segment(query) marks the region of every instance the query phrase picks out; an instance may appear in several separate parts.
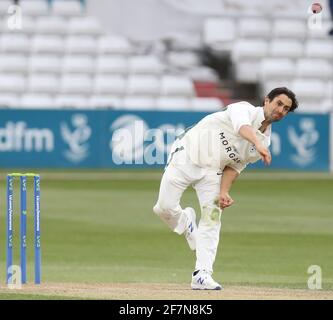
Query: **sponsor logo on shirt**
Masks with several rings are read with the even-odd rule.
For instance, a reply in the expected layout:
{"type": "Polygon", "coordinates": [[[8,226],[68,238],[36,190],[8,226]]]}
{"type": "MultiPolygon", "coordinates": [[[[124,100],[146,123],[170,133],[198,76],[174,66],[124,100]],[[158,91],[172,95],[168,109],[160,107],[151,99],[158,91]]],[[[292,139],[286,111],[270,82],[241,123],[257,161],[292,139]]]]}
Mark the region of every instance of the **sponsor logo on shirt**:
{"type": "Polygon", "coordinates": [[[219,134],[222,145],[225,147],[225,150],[229,158],[233,160],[234,162],[239,163],[242,161],[237,157],[237,155],[234,150],[230,145],[229,141],[227,139],[224,134],[224,132],[222,132],[219,134]]]}

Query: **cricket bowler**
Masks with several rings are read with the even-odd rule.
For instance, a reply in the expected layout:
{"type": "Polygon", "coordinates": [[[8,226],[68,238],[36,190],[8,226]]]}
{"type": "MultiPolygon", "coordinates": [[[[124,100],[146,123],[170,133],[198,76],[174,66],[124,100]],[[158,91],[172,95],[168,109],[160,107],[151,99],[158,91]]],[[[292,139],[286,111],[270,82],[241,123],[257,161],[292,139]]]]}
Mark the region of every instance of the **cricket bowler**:
{"type": "Polygon", "coordinates": [[[180,235],[184,234],[190,248],[196,251],[196,261],[191,283],[191,288],[197,290],[221,290],[222,286],[212,278],[213,268],[218,246],[221,226],[221,215],[223,210],[233,205],[234,201],[230,195],[231,187],[237,178],[249,163],[253,163],[261,159],[265,165],[271,164],[271,155],[269,150],[272,123],[281,120],[298,107],[298,103],[295,94],[286,87],[274,88],[265,98],[263,106],[257,107],[245,101],[234,103],[227,106],[220,111],[210,114],[182,134],[178,136],[171,149],[166,167],[161,181],[158,200],[153,210],[174,232],[180,235]],[[197,227],[195,210],[190,207],[182,209],[180,202],[183,192],[191,185],[195,190],[201,207],[201,216],[197,227]]]}

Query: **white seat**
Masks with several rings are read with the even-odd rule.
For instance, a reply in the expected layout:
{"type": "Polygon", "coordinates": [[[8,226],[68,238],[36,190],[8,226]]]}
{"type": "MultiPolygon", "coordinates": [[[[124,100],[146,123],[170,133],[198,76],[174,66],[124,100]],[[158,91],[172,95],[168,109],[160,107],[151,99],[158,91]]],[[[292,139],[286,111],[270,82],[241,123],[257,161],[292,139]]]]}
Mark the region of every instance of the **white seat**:
{"type": "Polygon", "coordinates": [[[35,33],[38,30],[36,26],[35,20],[29,17],[30,16],[24,16],[20,21],[19,19],[15,20],[15,19],[11,20],[7,17],[11,17],[8,15],[4,20],[0,20],[0,30],[4,33],[9,33],[10,35],[14,33],[16,34],[20,34],[27,35],[35,33]]]}
{"type": "Polygon", "coordinates": [[[156,99],[152,97],[144,96],[128,96],[123,99],[122,106],[123,109],[142,110],[152,110],[156,109],[156,99]]]}
{"type": "Polygon", "coordinates": [[[90,97],[89,101],[89,105],[92,109],[103,108],[118,108],[120,107],[122,103],[122,99],[121,98],[117,96],[103,95],[94,95],[90,97]]]}
{"type": "Polygon", "coordinates": [[[190,102],[190,106],[191,110],[203,112],[215,112],[221,110],[221,109],[224,105],[220,99],[212,97],[194,97],[196,98],[192,98],[190,102]]]}
{"type": "Polygon", "coordinates": [[[8,9],[12,4],[13,6],[13,1],[11,0],[3,0],[1,1],[0,2],[0,16],[8,15],[8,9]]]}
{"type": "Polygon", "coordinates": [[[291,78],[294,77],[295,73],[295,66],[294,62],[290,59],[282,58],[266,58],[261,61],[259,70],[261,79],[266,80],[291,78]]]}
{"type": "Polygon", "coordinates": [[[274,38],[296,38],[300,39],[300,40],[305,38],[307,33],[307,27],[305,21],[306,20],[284,19],[276,19],[273,23],[273,33],[272,33],[274,38]]]}
{"type": "Polygon", "coordinates": [[[64,75],[61,80],[61,92],[66,93],[76,94],[80,93],[85,94],[89,94],[92,90],[92,85],[93,85],[91,77],[88,76],[83,74],[67,74],[69,75],[64,75]]]}
{"type": "Polygon", "coordinates": [[[95,67],[94,60],[91,56],[85,55],[69,55],[64,57],[63,62],[63,71],[67,73],[92,73],[95,71],[95,67]]]}
{"type": "Polygon", "coordinates": [[[85,98],[81,95],[59,95],[54,98],[54,106],[60,108],[90,108],[89,104],[89,100],[85,98]]]}
{"type": "Polygon", "coordinates": [[[333,65],[326,60],[318,59],[301,59],[297,61],[296,66],[296,77],[300,78],[304,77],[309,78],[318,78],[329,79],[333,78],[333,65]]]}
{"type": "Polygon", "coordinates": [[[61,15],[69,17],[72,16],[79,16],[83,13],[83,9],[81,4],[79,1],[73,0],[55,0],[57,1],[52,1],[52,11],[54,15],[61,15]]]}
{"type": "Polygon", "coordinates": [[[130,95],[149,95],[154,96],[159,95],[160,91],[160,85],[159,78],[154,76],[142,75],[136,75],[134,76],[129,76],[127,83],[127,94],[130,95]]]}
{"type": "Polygon", "coordinates": [[[27,70],[28,64],[28,60],[26,56],[21,54],[1,54],[0,57],[0,72],[26,72],[27,70]]]}
{"type": "Polygon", "coordinates": [[[232,56],[233,60],[237,61],[245,59],[250,58],[260,59],[266,57],[268,53],[268,44],[265,40],[249,39],[250,40],[244,39],[240,39],[242,40],[235,41],[235,42],[232,49],[232,56]]]}
{"type": "Polygon", "coordinates": [[[1,94],[0,95],[0,108],[15,108],[19,107],[19,104],[20,100],[16,94],[9,94],[3,93],[1,94]]]}
{"type": "Polygon", "coordinates": [[[229,18],[209,18],[204,21],[203,32],[203,42],[207,45],[219,49],[219,45],[224,46],[231,42],[235,40],[236,36],[236,28],[234,20],[229,18]]]}
{"type": "Polygon", "coordinates": [[[268,95],[269,92],[276,88],[285,87],[290,88],[291,80],[280,79],[276,79],[274,80],[265,80],[265,81],[261,83],[261,95],[264,96],[268,95]]]}
{"type": "Polygon", "coordinates": [[[28,88],[29,92],[40,93],[56,93],[60,90],[59,89],[60,82],[58,77],[51,74],[31,74],[28,79],[28,88]]]}
{"type": "Polygon", "coordinates": [[[98,50],[100,54],[105,54],[109,53],[114,54],[122,54],[126,55],[131,54],[133,50],[131,44],[127,38],[119,36],[103,36],[99,38],[98,43],[98,50]]]}
{"type": "Polygon", "coordinates": [[[63,54],[64,50],[64,42],[62,38],[63,37],[52,35],[37,35],[32,38],[32,51],[36,53],[46,53],[63,54]]]}
{"type": "Polygon", "coordinates": [[[189,51],[181,52],[176,51],[172,51],[167,54],[167,61],[170,65],[178,68],[182,68],[187,69],[195,66],[199,66],[200,64],[200,60],[198,56],[198,55],[193,52],[189,51]]]}
{"type": "Polygon", "coordinates": [[[179,31],[180,30],[169,33],[167,37],[170,43],[170,46],[171,50],[182,51],[192,51],[201,50],[202,48],[202,41],[201,36],[198,32],[192,31],[189,32],[179,31]]]}
{"type": "Polygon", "coordinates": [[[258,38],[270,38],[271,36],[271,25],[269,21],[265,19],[259,19],[249,18],[243,17],[245,18],[240,19],[238,26],[238,35],[243,38],[247,38],[251,37],[258,38]]]}
{"type": "Polygon", "coordinates": [[[322,101],[320,105],[320,110],[323,112],[332,112],[333,110],[333,100],[331,99],[326,99],[322,100],[322,101]]]}
{"type": "Polygon", "coordinates": [[[13,92],[17,93],[24,92],[26,89],[26,80],[24,76],[20,74],[0,74],[0,92],[4,92],[8,93],[13,92]]]}
{"type": "Polygon", "coordinates": [[[49,9],[48,2],[44,0],[23,0],[25,1],[20,1],[20,5],[22,9],[23,14],[29,16],[37,16],[48,15],[49,13],[49,9]]]}
{"type": "Polygon", "coordinates": [[[292,90],[296,93],[298,97],[307,99],[320,99],[325,96],[326,92],[326,87],[325,82],[319,80],[305,79],[295,79],[291,84],[291,90],[292,90]]]}
{"type": "Polygon", "coordinates": [[[180,97],[159,97],[156,101],[156,107],[158,110],[171,111],[189,111],[191,108],[190,101],[188,98],[180,97]]]}
{"type": "Polygon", "coordinates": [[[28,36],[24,34],[12,33],[5,33],[7,34],[2,34],[0,41],[0,51],[5,52],[12,52],[25,53],[29,51],[30,49],[30,42],[28,36]]]}
{"type": "Polygon", "coordinates": [[[126,89],[126,81],[124,77],[120,76],[114,76],[100,75],[95,78],[94,83],[94,91],[95,93],[104,94],[121,95],[125,93],[126,89]]]}
{"type": "Polygon", "coordinates": [[[69,21],[68,29],[69,33],[75,34],[92,35],[97,35],[101,34],[102,30],[102,28],[98,20],[92,17],[78,17],[76,18],[71,18],[69,21]]]}
{"type": "Polygon", "coordinates": [[[161,78],[161,94],[166,96],[169,95],[174,95],[172,96],[178,95],[190,97],[194,96],[195,92],[193,83],[191,79],[185,77],[179,76],[170,76],[166,75],[161,78]]]}
{"type": "Polygon", "coordinates": [[[163,66],[162,64],[156,56],[133,56],[129,58],[129,72],[133,74],[153,74],[158,75],[162,73],[163,71],[163,66]]]}
{"type": "Polygon", "coordinates": [[[328,39],[325,39],[321,40],[309,40],[305,45],[305,54],[307,57],[314,58],[321,58],[332,59],[333,51],[333,44],[332,40],[328,39]]]}
{"type": "Polygon", "coordinates": [[[54,104],[53,100],[51,96],[46,94],[23,94],[21,98],[19,104],[21,108],[32,109],[44,109],[53,108],[54,104]]]}
{"type": "Polygon", "coordinates": [[[248,60],[250,59],[243,59],[245,60],[240,60],[235,66],[235,76],[237,80],[242,82],[249,83],[255,83],[255,82],[259,81],[260,69],[260,60],[256,59],[248,60]]]}
{"type": "Polygon", "coordinates": [[[270,47],[270,54],[272,57],[291,58],[298,58],[303,56],[304,50],[303,45],[301,41],[293,40],[286,40],[276,39],[271,42],[270,47]]]}
{"type": "Polygon", "coordinates": [[[61,72],[62,66],[62,59],[56,55],[44,54],[34,54],[32,55],[31,56],[29,66],[30,72],[50,72],[57,73],[61,72]]]}
{"type": "Polygon", "coordinates": [[[102,55],[97,58],[96,65],[96,71],[99,73],[110,73],[123,74],[127,74],[128,72],[128,61],[126,57],[120,55],[114,56],[102,55]]]}
{"type": "Polygon", "coordinates": [[[67,24],[67,20],[65,18],[58,16],[48,16],[46,17],[40,17],[36,19],[36,28],[40,34],[53,34],[62,35],[67,33],[68,28],[67,24]]]}
{"type": "Polygon", "coordinates": [[[191,79],[193,81],[200,81],[217,82],[219,79],[217,72],[213,69],[209,67],[203,66],[198,66],[185,71],[184,75],[191,79]]]}
{"type": "Polygon", "coordinates": [[[82,36],[69,36],[66,41],[66,52],[69,53],[91,54],[95,54],[96,50],[96,40],[91,36],[84,36],[80,35],[82,36]]]}

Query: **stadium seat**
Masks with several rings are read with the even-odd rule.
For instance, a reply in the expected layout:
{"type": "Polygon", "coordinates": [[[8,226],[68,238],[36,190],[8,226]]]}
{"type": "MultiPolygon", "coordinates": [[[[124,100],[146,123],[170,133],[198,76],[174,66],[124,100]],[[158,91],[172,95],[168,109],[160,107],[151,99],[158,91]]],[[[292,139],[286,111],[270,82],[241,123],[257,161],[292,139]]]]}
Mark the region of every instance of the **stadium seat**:
{"type": "Polygon", "coordinates": [[[66,40],[66,52],[68,53],[89,54],[95,54],[96,52],[96,41],[94,37],[92,36],[88,36],[80,35],[76,36],[72,35],[74,36],[68,36],[66,40]]]}
{"type": "Polygon", "coordinates": [[[58,16],[49,16],[45,17],[38,17],[36,20],[36,31],[37,29],[39,34],[48,34],[63,35],[67,33],[68,32],[68,28],[67,21],[65,18],[58,16]]]}
{"type": "Polygon", "coordinates": [[[32,39],[32,49],[33,53],[46,53],[63,54],[64,50],[64,41],[62,37],[61,36],[51,35],[35,35],[32,39]]]}
{"type": "Polygon", "coordinates": [[[30,49],[30,42],[28,36],[24,34],[14,33],[3,33],[0,39],[0,51],[3,52],[10,52],[25,53],[29,51],[30,49]]]}
{"type": "Polygon", "coordinates": [[[31,74],[28,78],[28,91],[34,93],[49,93],[49,94],[58,92],[60,82],[58,77],[52,74],[42,74],[36,73],[38,74],[31,74]]]}
{"type": "Polygon", "coordinates": [[[0,108],[18,108],[19,106],[20,100],[17,94],[9,94],[4,93],[0,94],[0,108]]]}
{"type": "Polygon", "coordinates": [[[54,106],[54,102],[51,96],[46,94],[23,94],[21,98],[19,104],[20,108],[25,109],[42,109],[53,108],[54,106]]]}
{"type": "Polygon", "coordinates": [[[171,32],[167,37],[168,41],[170,44],[170,50],[179,51],[196,51],[202,49],[202,42],[201,35],[196,32],[190,32],[178,31],[176,32],[171,32]]]}
{"type": "Polygon", "coordinates": [[[131,56],[128,61],[129,65],[129,72],[132,74],[147,74],[158,75],[162,73],[163,71],[163,66],[162,64],[156,56],[131,56]]]}
{"type": "Polygon", "coordinates": [[[122,109],[142,110],[152,110],[156,109],[156,101],[153,97],[139,96],[130,96],[124,98],[122,104],[122,109]]]}
{"type": "Polygon", "coordinates": [[[26,89],[26,79],[23,75],[19,74],[0,74],[0,92],[11,93],[17,93],[24,92],[26,89]]]}
{"type": "Polygon", "coordinates": [[[188,69],[195,66],[199,66],[200,64],[200,60],[197,54],[191,51],[185,51],[181,52],[175,51],[170,51],[166,56],[167,61],[169,65],[179,68],[188,69]]]}
{"type": "Polygon", "coordinates": [[[305,45],[305,53],[306,57],[315,58],[321,58],[332,59],[333,47],[333,43],[331,39],[325,39],[321,40],[308,40],[306,44],[305,45]]]}
{"type": "Polygon", "coordinates": [[[281,87],[285,87],[290,88],[291,80],[291,79],[288,80],[280,78],[281,79],[271,80],[266,80],[261,83],[261,96],[264,97],[272,90],[275,88],[281,87]]]}
{"type": "Polygon", "coordinates": [[[234,41],[236,37],[236,28],[234,20],[231,18],[209,18],[204,21],[203,32],[203,40],[204,44],[218,50],[229,51],[229,47],[228,45],[234,41]]]}
{"type": "Polygon", "coordinates": [[[170,111],[189,111],[191,110],[191,106],[190,101],[188,98],[180,97],[160,97],[156,99],[156,108],[157,110],[170,111]]]}
{"type": "Polygon", "coordinates": [[[241,39],[239,40],[234,42],[232,50],[232,57],[234,61],[239,61],[245,59],[251,58],[260,59],[266,57],[268,54],[268,45],[267,41],[263,40],[251,39],[241,39]]]}
{"type": "Polygon", "coordinates": [[[273,23],[273,32],[272,34],[274,38],[296,38],[301,40],[305,38],[307,34],[307,28],[306,24],[304,20],[288,19],[276,19],[273,23]]]}
{"type": "Polygon", "coordinates": [[[259,69],[260,75],[260,77],[263,81],[275,79],[289,79],[295,76],[295,64],[291,59],[283,58],[266,58],[261,61],[259,69]]]}
{"type": "Polygon", "coordinates": [[[113,108],[118,109],[120,108],[122,104],[122,100],[121,98],[117,96],[103,95],[92,95],[89,100],[89,104],[90,108],[94,109],[97,108],[113,108]]]}
{"type": "Polygon", "coordinates": [[[297,61],[296,66],[296,77],[300,78],[304,77],[309,78],[315,78],[332,79],[333,77],[333,65],[326,60],[320,59],[301,59],[297,61]]]}
{"type": "Polygon", "coordinates": [[[25,1],[20,1],[19,5],[20,5],[24,14],[24,15],[31,16],[39,16],[48,15],[50,11],[49,10],[48,2],[44,0],[23,0],[25,1]]]}
{"type": "Polygon", "coordinates": [[[159,78],[155,76],[143,75],[133,75],[135,76],[130,76],[128,77],[127,88],[127,95],[146,95],[155,96],[159,95],[160,91],[160,83],[159,78]]]}
{"type": "Polygon", "coordinates": [[[66,16],[64,17],[78,16],[82,15],[83,11],[83,10],[82,6],[80,2],[76,0],[55,0],[53,1],[52,2],[52,13],[55,15],[66,16]]]}
{"type": "Polygon", "coordinates": [[[92,17],[79,17],[75,18],[71,18],[69,21],[68,30],[69,33],[73,34],[94,35],[100,35],[102,32],[102,28],[98,20],[92,17]]]}
{"type": "Polygon", "coordinates": [[[84,74],[76,74],[78,75],[70,74],[66,74],[62,77],[61,82],[61,92],[65,93],[76,94],[82,93],[83,94],[87,94],[91,93],[93,85],[92,78],[84,74]]]}
{"type": "Polygon", "coordinates": [[[91,56],[87,55],[69,55],[64,57],[63,62],[63,71],[66,73],[93,73],[95,70],[95,65],[94,60],[91,56]]]}
{"type": "Polygon", "coordinates": [[[269,53],[272,57],[285,58],[298,58],[303,56],[304,50],[303,45],[301,41],[293,40],[288,40],[276,39],[271,42],[269,49],[269,53]]]}
{"type": "Polygon", "coordinates": [[[201,81],[216,82],[220,79],[217,73],[214,69],[204,66],[197,66],[199,67],[194,67],[189,69],[184,72],[184,76],[185,75],[193,81],[201,81]]]}
{"type": "Polygon", "coordinates": [[[59,95],[55,97],[54,102],[54,106],[60,108],[86,108],[90,109],[89,102],[90,101],[81,95],[59,95]]]}
{"type": "Polygon", "coordinates": [[[195,92],[193,82],[188,78],[180,76],[172,76],[166,75],[161,77],[161,95],[167,96],[169,95],[173,96],[177,95],[190,97],[194,96],[195,92]]]}
{"type": "Polygon", "coordinates": [[[223,106],[223,104],[221,100],[217,98],[213,98],[207,97],[208,98],[200,97],[196,97],[191,99],[190,104],[190,109],[194,111],[207,112],[215,112],[220,110],[223,106]]]}
{"type": "Polygon", "coordinates": [[[62,60],[59,56],[55,55],[45,54],[33,54],[30,59],[29,66],[30,72],[49,72],[58,73],[62,71],[62,60]]]}
{"type": "Polygon", "coordinates": [[[255,83],[259,80],[260,68],[260,60],[256,59],[252,59],[252,60],[247,59],[245,60],[239,61],[235,66],[235,76],[237,80],[246,83],[255,83]]]}
{"type": "Polygon", "coordinates": [[[0,3],[0,17],[3,16],[7,15],[8,13],[8,9],[12,4],[13,6],[13,1],[11,0],[1,0],[0,3]]]}
{"type": "Polygon", "coordinates": [[[125,93],[126,89],[126,80],[123,76],[99,75],[95,78],[94,83],[94,92],[100,94],[122,95],[125,93]]]}
{"type": "Polygon", "coordinates": [[[101,54],[120,54],[127,55],[132,53],[133,51],[132,46],[128,39],[124,37],[118,36],[114,36],[110,35],[112,36],[102,36],[99,38],[97,46],[98,46],[98,52],[101,54]]]}
{"type": "Polygon", "coordinates": [[[325,82],[319,80],[307,79],[295,79],[291,84],[291,90],[298,93],[297,94],[300,99],[321,99],[325,96],[327,88],[325,84],[325,82]]]}
{"type": "Polygon", "coordinates": [[[238,26],[238,33],[239,37],[246,39],[251,38],[249,37],[260,39],[260,38],[267,39],[271,37],[271,24],[269,20],[260,18],[242,18],[244,19],[240,19],[238,26]]]}
{"type": "Polygon", "coordinates": [[[6,53],[8,54],[0,54],[0,72],[21,72],[23,73],[27,71],[28,67],[28,60],[26,56],[27,55],[17,54],[10,54],[6,53]]]}
{"type": "Polygon", "coordinates": [[[104,73],[125,74],[129,73],[128,72],[128,62],[127,58],[121,55],[101,55],[103,56],[98,56],[96,63],[96,72],[101,74],[104,73]]]}

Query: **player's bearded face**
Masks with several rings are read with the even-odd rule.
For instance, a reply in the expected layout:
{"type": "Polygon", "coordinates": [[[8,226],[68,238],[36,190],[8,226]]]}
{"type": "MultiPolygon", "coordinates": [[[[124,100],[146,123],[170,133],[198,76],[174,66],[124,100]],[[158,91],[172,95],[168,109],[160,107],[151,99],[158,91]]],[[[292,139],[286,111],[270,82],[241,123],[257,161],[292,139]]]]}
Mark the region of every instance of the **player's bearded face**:
{"type": "Polygon", "coordinates": [[[265,119],[271,122],[274,122],[279,121],[285,117],[288,113],[289,112],[292,105],[292,100],[287,96],[283,94],[276,96],[271,102],[267,97],[265,100],[264,110],[265,114],[265,119]]]}

